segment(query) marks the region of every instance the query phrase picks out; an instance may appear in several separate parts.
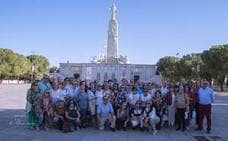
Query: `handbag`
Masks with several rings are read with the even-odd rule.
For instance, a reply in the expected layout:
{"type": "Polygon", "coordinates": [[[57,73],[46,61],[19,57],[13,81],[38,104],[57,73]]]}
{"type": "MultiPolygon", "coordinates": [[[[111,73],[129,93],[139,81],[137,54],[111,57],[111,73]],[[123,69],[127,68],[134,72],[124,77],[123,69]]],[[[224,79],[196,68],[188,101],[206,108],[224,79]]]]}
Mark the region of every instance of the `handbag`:
{"type": "Polygon", "coordinates": [[[32,107],[32,106],[27,100],[25,108],[25,112],[28,113],[31,111],[32,107]]]}

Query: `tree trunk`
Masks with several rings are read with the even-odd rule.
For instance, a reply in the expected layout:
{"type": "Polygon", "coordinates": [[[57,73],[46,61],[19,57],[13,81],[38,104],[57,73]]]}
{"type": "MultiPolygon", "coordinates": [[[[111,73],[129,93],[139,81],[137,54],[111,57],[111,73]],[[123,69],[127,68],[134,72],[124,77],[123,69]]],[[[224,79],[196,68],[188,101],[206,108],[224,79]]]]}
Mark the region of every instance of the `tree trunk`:
{"type": "Polygon", "coordinates": [[[224,83],[220,83],[220,91],[223,92],[224,91],[223,84],[224,83]]]}

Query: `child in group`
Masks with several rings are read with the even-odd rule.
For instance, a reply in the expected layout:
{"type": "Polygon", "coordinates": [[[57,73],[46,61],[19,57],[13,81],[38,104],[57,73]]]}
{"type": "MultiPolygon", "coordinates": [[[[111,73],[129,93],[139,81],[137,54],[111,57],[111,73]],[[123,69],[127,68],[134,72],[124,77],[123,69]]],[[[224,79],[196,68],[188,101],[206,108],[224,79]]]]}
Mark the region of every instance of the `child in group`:
{"type": "Polygon", "coordinates": [[[53,113],[52,102],[52,98],[51,98],[49,90],[45,90],[43,95],[38,96],[36,101],[35,104],[36,121],[36,129],[39,130],[43,128],[45,128],[45,130],[48,130],[52,125],[53,113]]]}
{"type": "Polygon", "coordinates": [[[44,126],[46,130],[52,126],[52,122],[54,111],[53,113],[52,103],[52,99],[50,93],[50,91],[49,90],[45,90],[45,91],[42,98],[43,115],[44,119],[44,126]]]}
{"type": "Polygon", "coordinates": [[[78,109],[74,101],[72,99],[70,102],[69,100],[69,104],[65,112],[65,116],[69,126],[69,131],[72,132],[75,130],[79,130],[80,118],[80,114],[78,109]]]}

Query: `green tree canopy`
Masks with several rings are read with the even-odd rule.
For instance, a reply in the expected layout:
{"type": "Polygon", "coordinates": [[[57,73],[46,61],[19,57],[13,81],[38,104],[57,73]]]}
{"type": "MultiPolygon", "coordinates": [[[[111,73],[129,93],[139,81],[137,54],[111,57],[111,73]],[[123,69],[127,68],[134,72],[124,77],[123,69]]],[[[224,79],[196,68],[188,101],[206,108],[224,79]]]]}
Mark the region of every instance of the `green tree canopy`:
{"type": "Polygon", "coordinates": [[[176,80],[178,79],[176,73],[177,69],[176,71],[176,64],[178,60],[178,58],[171,56],[165,56],[167,57],[160,58],[160,59],[157,63],[157,70],[161,73],[164,78],[164,79],[171,80],[176,80]]]}
{"type": "Polygon", "coordinates": [[[193,80],[206,79],[210,81],[213,79],[219,84],[220,84],[221,91],[223,91],[223,86],[226,74],[227,76],[228,74],[228,44],[224,44],[226,45],[219,45],[213,46],[208,50],[206,50],[201,53],[196,53],[184,55],[182,58],[177,58],[172,56],[168,56],[161,58],[160,59],[157,64],[158,68],[157,69],[162,75],[165,80],[178,80],[178,81],[183,78],[187,80],[193,80]]]}
{"type": "Polygon", "coordinates": [[[203,68],[202,68],[204,72],[216,80],[220,85],[221,91],[223,91],[223,86],[225,78],[225,77],[228,73],[228,44],[224,45],[218,45],[214,46],[208,50],[204,51],[201,56],[202,59],[204,64],[203,68]]]}
{"type": "Polygon", "coordinates": [[[48,71],[49,63],[47,58],[43,56],[39,55],[31,55],[27,57],[26,57],[23,55],[16,53],[9,49],[1,48],[0,49],[0,75],[1,79],[7,78],[8,80],[9,78],[16,79],[22,78],[25,79],[29,79],[31,78],[32,68],[32,63],[34,63],[35,68],[35,72],[39,78],[43,73],[49,72],[48,71]]]}

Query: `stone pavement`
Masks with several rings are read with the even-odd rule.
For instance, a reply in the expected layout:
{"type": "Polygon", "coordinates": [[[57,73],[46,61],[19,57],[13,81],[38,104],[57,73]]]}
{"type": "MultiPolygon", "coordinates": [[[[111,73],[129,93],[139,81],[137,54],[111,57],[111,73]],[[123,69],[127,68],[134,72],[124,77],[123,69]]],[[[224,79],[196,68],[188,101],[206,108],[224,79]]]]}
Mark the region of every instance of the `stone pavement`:
{"type": "Polygon", "coordinates": [[[194,127],[190,127],[186,132],[179,131],[175,131],[175,129],[170,129],[166,128],[161,130],[157,135],[152,135],[152,133],[131,130],[127,131],[120,131],[112,132],[108,130],[106,131],[100,131],[94,128],[84,129],[76,132],[64,134],[56,130],[44,131],[38,131],[32,130],[27,127],[24,122],[24,115],[25,99],[26,91],[29,87],[29,85],[0,85],[0,141],[49,141],[62,141],[60,140],[69,141],[119,141],[142,141],[146,140],[171,141],[224,141],[228,140],[228,110],[227,112],[228,104],[228,96],[216,96],[216,101],[213,107],[212,126],[212,130],[211,134],[206,134],[205,130],[201,132],[194,131],[194,127]]]}

